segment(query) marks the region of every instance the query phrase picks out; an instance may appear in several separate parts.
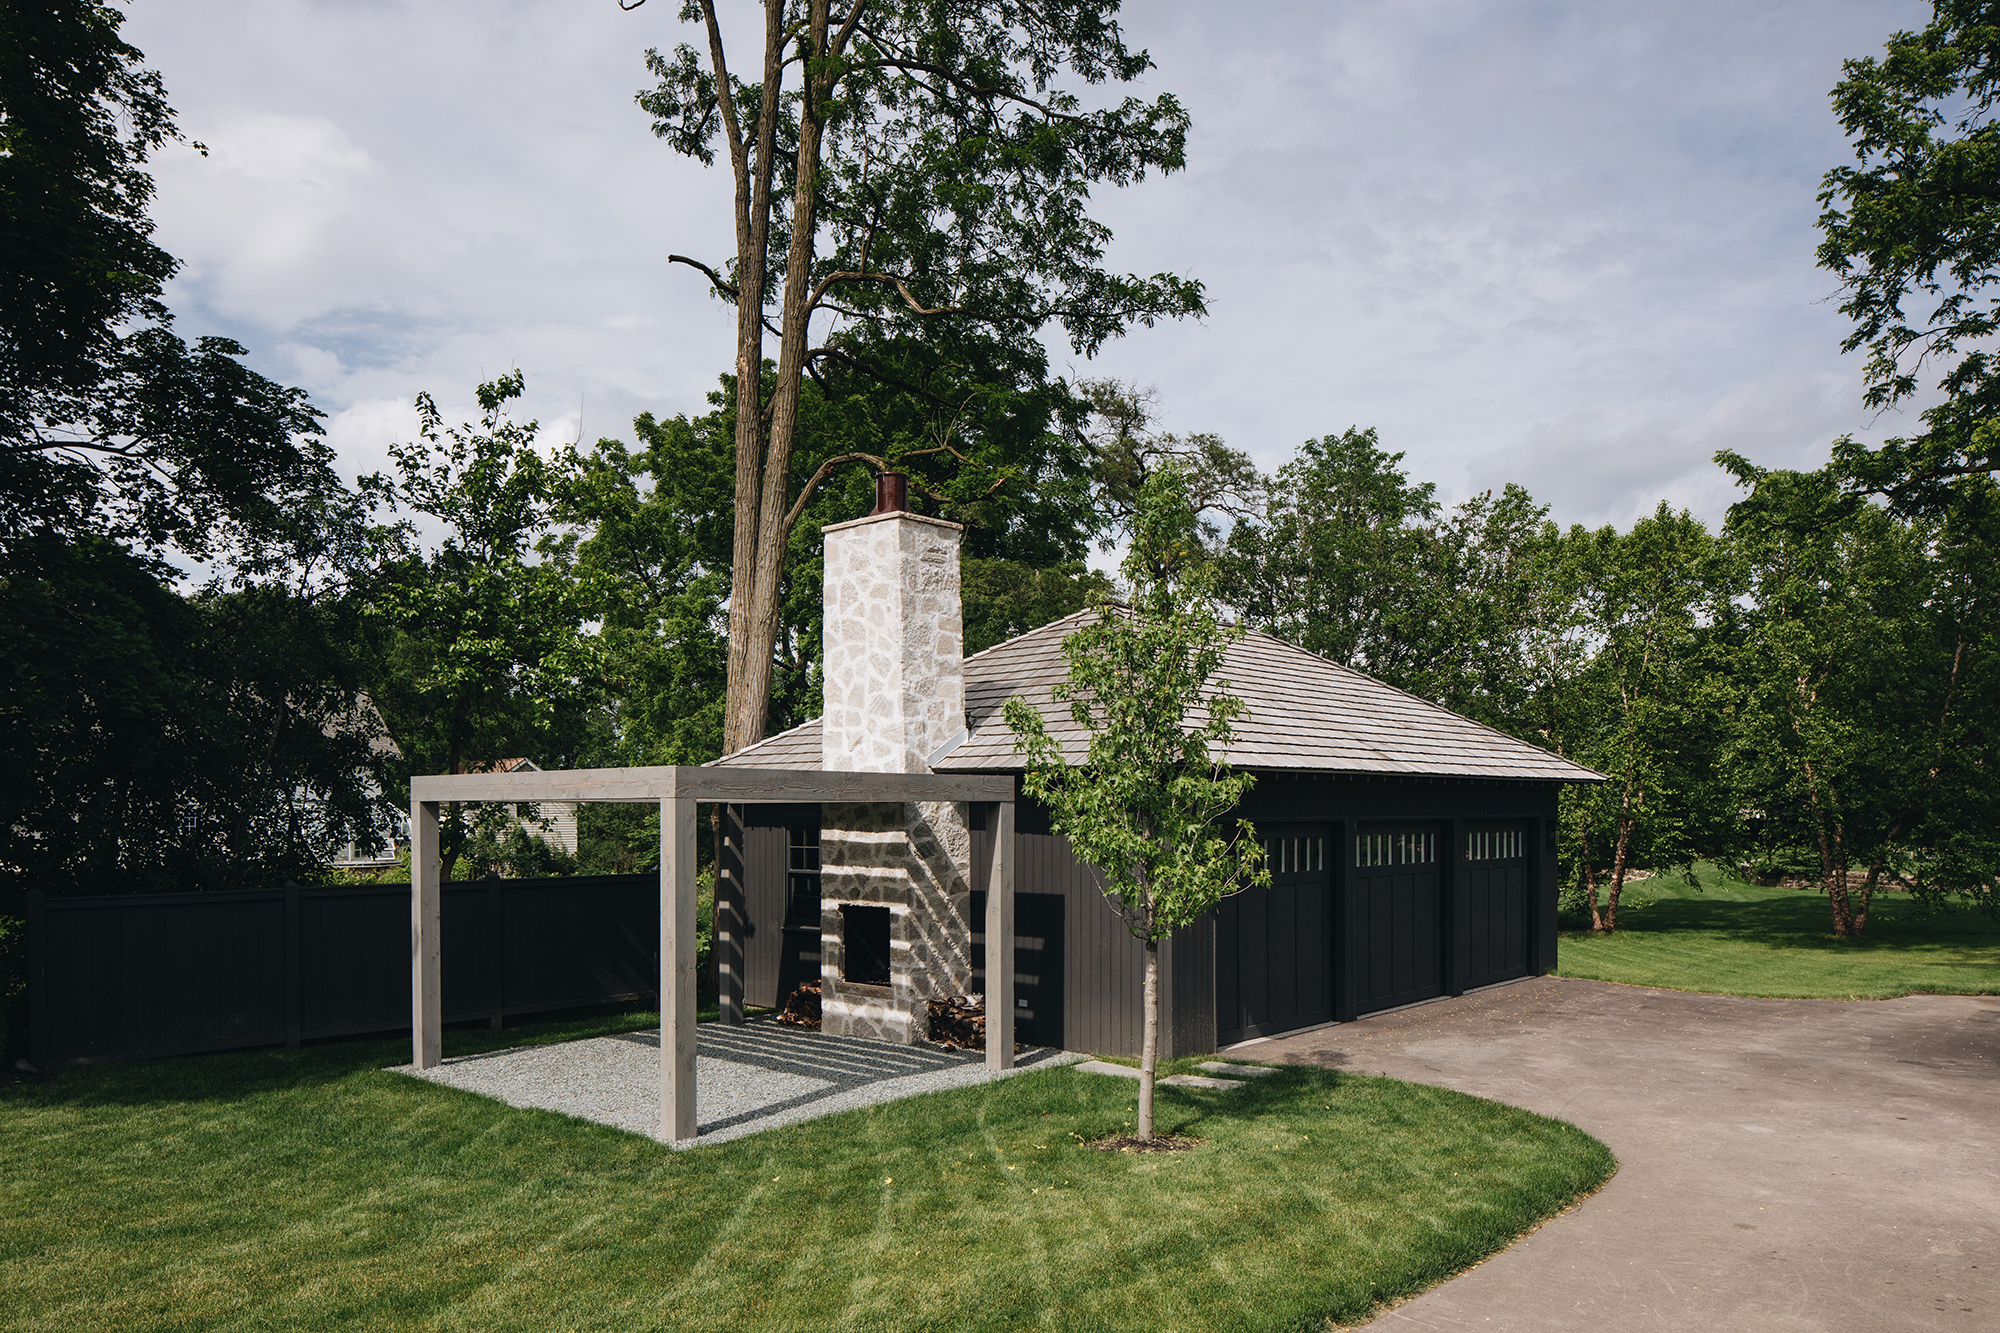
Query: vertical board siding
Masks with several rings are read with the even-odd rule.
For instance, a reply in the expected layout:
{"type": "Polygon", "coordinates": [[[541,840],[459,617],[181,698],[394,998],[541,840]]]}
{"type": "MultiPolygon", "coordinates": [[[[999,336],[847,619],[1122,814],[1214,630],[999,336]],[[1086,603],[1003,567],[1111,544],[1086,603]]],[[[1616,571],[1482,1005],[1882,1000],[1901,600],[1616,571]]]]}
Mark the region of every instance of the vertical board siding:
{"type": "Polygon", "coordinates": [[[789,841],[787,828],[749,827],[744,832],[746,938],[743,943],[745,974],[745,1005],[775,1008],[786,998],[780,994],[781,973],[790,972],[783,965],[787,940],[785,927],[789,903],[789,841]]]}
{"type": "Polygon", "coordinates": [[[1444,994],[1444,922],[1440,877],[1435,867],[1401,867],[1373,874],[1366,867],[1351,872],[1350,891],[1353,930],[1360,946],[1354,1010],[1359,1014],[1400,1006],[1444,994]]]}
{"type": "MultiPolygon", "coordinates": [[[[1333,1014],[1333,873],[1323,862],[1318,870],[1273,871],[1272,883],[1266,888],[1247,888],[1223,900],[1212,916],[1214,969],[1210,989],[1214,1026],[1210,1048],[1327,1022],[1333,1014]]],[[[1325,825],[1280,826],[1276,836],[1323,838],[1325,825]]]]}
{"type": "Polygon", "coordinates": [[[65,1059],[106,1060],[129,1058],[165,1045],[192,1052],[285,1041],[284,900],[281,890],[247,895],[241,903],[218,904],[195,894],[112,900],[48,899],[41,914],[44,937],[40,948],[43,1030],[37,1034],[45,1049],[65,1059]]]}
{"type": "MultiPolygon", "coordinates": [[[[1016,998],[1028,1000],[1028,1010],[1016,1008],[1024,1042],[1102,1054],[1135,1055],[1142,1049],[1144,949],[1106,899],[1091,868],[1076,858],[1065,839],[1049,834],[1016,833],[1016,998]]],[[[1215,923],[1207,918],[1161,944],[1161,1053],[1163,1058],[1213,1051],[1215,1043],[1214,999],[1216,943],[1215,923]]],[[[974,875],[973,922],[982,923],[991,834],[977,827],[972,832],[974,875]]],[[[985,958],[984,931],[974,930],[974,990],[983,990],[985,958]]]]}
{"type": "MultiPolygon", "coordinates": [[[[300,1026],[302,1039],[388,1030],[407,1025],[410,1017],[410,904],[407,884],[304,890],[300,896],[300,1026]]],[[[442,980],[450,989],[452,969],[447,969],[442,980]]]]}
{"type": "MultiPolygon", "coordinates": [[[[508,1013],[534,1012],[656,995],[659,978],[659,879],[655,876],[595,876],[545,881],[507,881],[504,897],[507,934],[503,951],[508,1013]]],[[[448,895],[443,939],[448,952],[455,945],[448,895]]]]}
{"type": "Polygon", "coordinates": [[[1216,970],[1217,962],[1217,916],[1212,911],[1197,920],[1193,926],[1174,935],[1171,950],[1173,985],[1172,995],[1174,1022],[1164,1055],[1168,1058],[1213,1053],[1217,1048],[1216,970]]]}
{"type": "MultiPolygon", "coordinates": [[[[410,909],[407,883],[352,887],[36,900],[31,916],[32,1058],[38,1065],[139,1058],[284,1044],[291,1040],[410,1029],[410,909]]],[[[644,875],[541,880],[467,881],[446,885],[442,896],[444,1017],[451,1022],[653,996],[657,987],[658,879],[644,875]]]]}

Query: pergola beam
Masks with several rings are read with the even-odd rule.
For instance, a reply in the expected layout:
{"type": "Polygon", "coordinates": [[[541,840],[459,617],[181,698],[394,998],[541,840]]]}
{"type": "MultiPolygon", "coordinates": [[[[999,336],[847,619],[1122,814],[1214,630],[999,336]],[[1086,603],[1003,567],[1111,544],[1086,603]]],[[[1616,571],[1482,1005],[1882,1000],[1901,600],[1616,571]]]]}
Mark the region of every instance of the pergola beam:
{"type": "Polygon", "coordinates": [[[997,1071],[1013,1068],[1014,1029],[1013,942],[1013,779],[1006,775],[857,773],[768,769],[668,767],[420,776],[411,781],[413,1064],[431,1069],[441,1061],[442,1000],[439,805],[447,801],[659,803],[661,814],[660,903],[661,1137],[676,1145],[696,1137],[696,802],[781,803],[963,801],[987,804],[994,837],[987,875],[987,1066],[997,1071]]]}
{"type": "Polygon", "coordinates": [[[1009,775],[917,774],[662,766],[625,769],[598,769],[426,776],[412,779],[413,799],[428,801],[560,801],[646,803],[686,797],[702,802],[766,803],[957,801],[978,802],[1013,801],[1013,779],[1009,775]]]}

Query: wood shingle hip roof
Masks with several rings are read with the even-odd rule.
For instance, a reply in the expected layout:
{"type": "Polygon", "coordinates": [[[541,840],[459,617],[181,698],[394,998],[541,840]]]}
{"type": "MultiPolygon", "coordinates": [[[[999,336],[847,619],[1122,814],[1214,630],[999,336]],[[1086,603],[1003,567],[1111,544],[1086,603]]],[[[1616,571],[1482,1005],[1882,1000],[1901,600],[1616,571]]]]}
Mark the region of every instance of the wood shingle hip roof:
{"type": "MultiPolygon", "coordinates": [[[[1236,768],[1316,773],[1580,782],[1602,781],[1597,772],[1254,629],[1228,648],[1218,677],[1246,706],[1221,757],[1236,768]]],[[[1024,767],[1001,711],[1007,699],[1019,694],[1035,706],[1071,764],[1084,761],[1090,736],[1050,694],[1068,675],[1062,640],[1097,613],[1083,610],[964,660],[968,738],[932,763],[937,772],[1018,771],[1024,767]]],[[[820,722],[816,719],[714,762],[725,765],[816,770],[821,767],[820,722]]]]}

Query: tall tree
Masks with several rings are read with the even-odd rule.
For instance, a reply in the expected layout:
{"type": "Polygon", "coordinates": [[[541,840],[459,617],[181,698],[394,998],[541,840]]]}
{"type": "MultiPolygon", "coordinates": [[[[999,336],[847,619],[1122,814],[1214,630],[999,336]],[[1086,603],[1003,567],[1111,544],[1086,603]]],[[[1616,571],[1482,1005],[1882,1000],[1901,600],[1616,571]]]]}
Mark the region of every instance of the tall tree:
{"type": "Polygon", "coordinates": [[[1920,32],[1899,31],[1889,38],[1882,56],[1845,61],[1845,76],[1832,92],[1833,107],[1853,145],[1856,163],[1827,171],[1822,183],[1819,263],[1843,280],[1843,311],[1853,322],[1844,350],[1867,349],[1866,402],[1873,407],[1889,407],[1926,392],[1941,392],[1942,400],[1921,412],[1922,431],[1871,450],[1847,437],[1838,442],[1833,462],[1847,483],[1887,494],[1897,506],[1928,513],[1950,502],[1953,479],[2000,470],[1995,420],[2000,404],[2000,371],[1990,345],[2000,320],[1991,292],[2000,280],[2000,126],[1992,118],[2000,90],[2000,5],[1988,0],[1934,0],[1932,21],[1920,32]]]}
{"type": "Polygon", "coordinates": [[[637,765],[703,763],[721,754],[730,540],[729,433],[719,414],[658,420],[648,412],[633,422],[640,448],[603,438],[587,453],[573,449],[565,456],[555,516],[584,535],[570,556],[575,576],[596,591],[607,680],[616,715],[606,761],[637,765]]]}
{"type": "Polygon", "coordinates": [[[1244,523],[1262,518],[1269,483],[1248,455],[1231,447],[1211,432],[1184,436],[1156,429],[1158,395],[1155,389],[1109,379],[1080,380],[1076,394],[1082,410],[1074,424],[1088,464],[1096,510],[1106,550],[1130,532],[1146,482],[1160,470],[1172,467],[1181,470],[1205,546],[1220,547],[1226,523],[1244,523]]]}
{"type": "Polygon", "coordinates": [[[1251,623],[1337,663],[1396,682],[1411,665],[1426,578],[1419,566],[1423,527],[1438,515],[1434,484],[1410,482],[1401,465],[1403,455],[1384,452],[1372,427],[1306,441],[1271,482],[1268,522],[1240,525],[1232,532],[1226,590],[1251,623]]]}
{"type": "Polygon", "coordinates": [[[1725,460],[1751,493],[1730,512],[1730,527],[1751,572],[1748,626],[1740,661],[1734,760],[1744,803],[1754,809],[1766,854],[1803,852],[1829,902],[1833,931],[1844,939],[1864,934],[1874,892],[1892,884],[1933,900],[1956,894],[1993,907],[2000,878],[2000,846],[1991,816],[2000,800],[1991,718],[2000,707],[2000,488],[1985,478],[1963,482],[1959,500],[1943,518],[1908,517],[1852,497],[1837,464],[1813,473],[1762,471],[1734,457],[1725,460]]]}
{"type": "Polygon", "coordinates": [[[1238,522],[1222,558],[1224,592],[1248,622],[1328,658],[1494,726],[1516,732],[1541,726],[1527,716],[1536,673],[1526,636],[1539,602],[1533,553],[1546,541],[1547,510],[1517,485],[1479,494],[1447,509],[1437,502],[1433,483],[1412,481],[1402,467],[1402,455],[1383,451],[1374,430],[1350,430],[1306,443],[1269,483],[1270,499],[1263,522],[1238,522]]]}
{"type": "Polygon", "coordinates": [[[1102,602],[1096,619],[1064,638],[1068,677],[1052,693],[1089,737],[1086,754],[1071,757],[1049,732],[1037,708],[1019,695],[1007,702],[1004,714],[1028,765],[1022,789],[1049,809],[1052,828],[1102,875],[1102,888],[1130,932],[1144,943],[1144,1012],[1138,1138],[1153,1138],[1153,1093],[1158,1051],[1160,943],[1240,888],[1269,885],[1262,849],[1249,822],[1221,827],[1254,781],[1211,754],[1211,746],[1226,744],[1243,706],[1217,675],[1227,647],[1243,633],[1221,621],[1212,593],[1212,565],[1202,545],[1186,470],[1171,465],[1154,473],[1141,488],[1124,574],[1133,589],[1130,609],[1102,602]]]}
{"type": "MultiPolygon", "coordinates": [[[[806,377],[835,364],[864,378],[904,387],[944,419],[1021,380],[1015,375],[944,387],[911,380],[903,360],[911,348],[988,343],[1037,357],[1036,331],[1055,321],[1085,356],[1131,325],[1203,311],[1200,285],[1172,276],[1120,276],[1101,266],[1109,231],[1086,212],[1092,185],[1129,183],[1183,165],[1187,116],[1170,94],[1094,108],[1056,80],[1131,82],[1151,66],[1145,52],[1127,51],[1115,19],[1116,1],[960,0],[950,5],[874,0],[765,0],[760,49],[732,64],[715,0],[687,0],[680,17],[702,28],[701,45],[647,53],[657,84],[638,99],[672,149],[710,165],[722,140],[733,181],[734,254],[720,267],[690,256],[669,256],[706,274],[716,294],[736,309],[735,485],[725,750],[733,751],[764,736],[790,533],[814,487],[841,461],[876,461],[859,452],[834,456],[799,487],[792,467],[806,377]],[[779,344],[772,375],[764,376],[766,332],[779,344]]],[[[941,440],[924,447],[960,457],[975,493],[1007,478],[1004,466],[941,440]]]]}
{"type": "Polygon", "coordinates": [[[78,0],[17,0],[0,7],[0,656],[7,680],[0,750],[13,779],[0,796],[0,872],[52,888],[202,888],[311,872],[348,836],[367,833],[379,815],[366,796],[369,730],[356,721],[350,573],[361,526],[306,397],[248,370],[240,345],[214,337],[187,344],[175,332],[161,293],[178,264],[152,240],[150,158],[180,138],[160,77],[120,35],[121,10],[78,0]],[[191,598],[175,592],[174,552],[207,559],[221,571],[214,586],[191,598]]]}

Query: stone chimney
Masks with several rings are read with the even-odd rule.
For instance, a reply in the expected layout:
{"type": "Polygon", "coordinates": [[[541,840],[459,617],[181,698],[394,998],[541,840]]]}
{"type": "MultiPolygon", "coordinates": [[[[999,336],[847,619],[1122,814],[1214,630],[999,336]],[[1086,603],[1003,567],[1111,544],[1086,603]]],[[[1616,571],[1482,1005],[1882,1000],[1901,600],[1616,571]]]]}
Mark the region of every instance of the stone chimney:
{"type": "MultiPolygon", "coordinates": [[[[824,528],[822,753],[824,770],[922,773],[965,735],[959,554],[962,526],[907,512],[901,474],[879,476],[876,510],[864,518],[824,528]]],[[[927,1039],[927,999],[962,993],[970,980],[970,840],[965,806],[951,803],[827,805],[821,842],[822,908],[822,1031],[909,1044],[927,1039]]]]}

